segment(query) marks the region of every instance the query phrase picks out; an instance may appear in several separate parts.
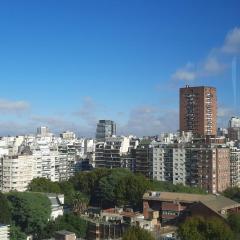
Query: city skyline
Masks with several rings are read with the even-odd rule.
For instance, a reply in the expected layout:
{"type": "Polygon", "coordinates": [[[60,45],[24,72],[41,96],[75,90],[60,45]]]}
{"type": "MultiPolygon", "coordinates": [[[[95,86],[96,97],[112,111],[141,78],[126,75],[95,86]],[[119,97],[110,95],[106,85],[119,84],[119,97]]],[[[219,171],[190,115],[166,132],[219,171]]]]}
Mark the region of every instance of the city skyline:
{"type": "Polygon", "coordinates": [[[13,135],[33,133],[38,126],[46,125],[54,132],[69,130],[75,131],[81,136],[94,136],[98,119],[111,119],[117,123],[119,134],[151,135],[178,130],[179,100],[178,90],[186,84],[192,86],[206,85],[217,88],[219,127],[226,127],[231,116],[240,114],[239,90],[240,20],[238,10],[240,6],[239,1],[218,2],[198,2],[193,5],[191,1],[175,2],[172,7],[167,3],[154,1],[150,4],[143,1],[119,2],[101,1],[61,3],[43,1],[36,3],[29,1],[20,2],[14,1],[14,3],[0,3],[0,24],[2,36],[0,42],[0,75],[1,83],[0,110],[0,135],[13,135]]]}

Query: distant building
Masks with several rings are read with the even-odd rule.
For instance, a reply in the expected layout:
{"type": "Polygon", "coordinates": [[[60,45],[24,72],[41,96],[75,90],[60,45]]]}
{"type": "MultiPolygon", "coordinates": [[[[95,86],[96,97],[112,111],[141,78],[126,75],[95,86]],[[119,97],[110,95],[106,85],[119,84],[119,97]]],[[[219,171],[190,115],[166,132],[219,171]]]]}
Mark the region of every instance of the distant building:
{"type": "Polygon", "coordinates": [[[229,121],[229,126],[227,127],[232,128],[240,128],[240,118],[238,117],[232,117],[229,121]]]}
{"type": "Polygon", "coordinates": [[[127,168],[132,171],[133,171],[134,167],[134,160],[135,160],[132,154],[132,150],[137,147],[136,146],[137,142],[130,136],[131,137],[119,137],[113,136],[115,137],[109,137],[105,138],[105,141],[99,141],[96,143],[95,154],[95,167],[100,168],[104,167],[105,168],[127,168]]]}
{"type": "Polygon", "coordinates": [[[6,225],[1,225],[0,223],[0,239],[3,240],[10,240],[10,226],[6,225]]]}
{"type": "Polygon", "coordinates": [[[152,170],[153,158],[153,154],[152,141],[150,140],[142,140],[139,144],[136,149],[136,155],[135,153],[136,161],[136,172],[142,174],[148,178],[152,179],[152,170]]]}
{"type": "MultiPolygon", "coordinates": [[[[228,187],[230,186],[230,149],[224,145],[226,144],[220,143],[223,139],[215,138],[210,138],[209,140],[203,139],[194,140],[197,142],[183,143],[165,144],[157,142],[152,142],[152,176],[154,180],[163,181],[167,181],[176,184],[180,183],[184,185],[203,188],[210,193],[222,192],[228,187]]],[[[136,160],[137,170],[139,167],[139,156],[136,160]]],[[[146,155],[141,162],[143,163],[147,160],[146,155]]]]}
{"type": "Polygon", "coordinates": [[[97,125],[96,135],[96,139],[105,139],[107,137],[111,137],[115,135],[116,135],[116,123],[114,121],[108,120],[100,120],[98,124],[97,125]]]}
{"type": "Polygon", "coordinates": [[[76,239],[76,234],[68,231],[62,230],[63,231],[59,231],[55,233],[55,240],[76,240],[77,238],[76,239]]]}
{"type": "Polygon", "coordinates": [[[39,135],[43,137],[48,136],[49,132],[50,134],[48,127],[44,126],[40,126],[42,127],[38,127],[37,130],[37,135],[39,135]]]}
{"type": "Polygon", "coordinates": [[[66,131],[62,133],[61,132],[60,136],[62,139],[67,140],[72,140],[76,138],[76,134],[74,132],[68,131],[66,131]]]}
{"type": "Polygon", "coordinates": [[[240,118],[238,117],[233,117],[229,120],[228,129],[228,136],[230,140],[235,141],[239,141],[240,139],[240,118]]]}
{"type": "Polygon", "coordinates": [[[180,88],[180,131],[192,131],[194,134],[202,136],[209,135],[217,135],[217,103],[216,88],[203,86],[197,87],[189,87],[188,85],[184,88],[180,88]]]}

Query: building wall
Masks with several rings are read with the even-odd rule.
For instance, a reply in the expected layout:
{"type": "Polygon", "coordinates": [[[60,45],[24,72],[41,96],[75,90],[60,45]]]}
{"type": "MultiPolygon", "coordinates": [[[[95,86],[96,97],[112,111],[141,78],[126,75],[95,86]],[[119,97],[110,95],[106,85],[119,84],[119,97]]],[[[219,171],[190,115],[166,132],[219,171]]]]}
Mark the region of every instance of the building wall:
{"type": "Polygon", "coordinates": [[[230,149],[230,181],[231,187],[240,187],[240,149],[235,148],[231,148],[233,149],[230,149]]]}
{"type": "Polygon", "coordinates": [[[216,170],[217,176],[217,192],[222,192],[228,188],[229,186],[230,188],[230,152],[229,148],[217,148],[216,151],[217,162],[216,166],[217,172],[216,170]]]}
{"type": "Polygon", "coordinates": [[[217,135],[217,104],[216,89],[211,87],[191,87],[187,86],[184,88],[180,88],[180,131],[191,131],[196,134],[203,136],[208,135],[217,135]]]}
{"type": "Polygon", "coordinates": [[[33,162],[34,160],[32,155],[21,155],[19,156],[6,156],[1,159],[2,173],[2,181],[0,182],[2,191],[4,192],[8,192],[12,190],[21,191],[19,192],[26,191],[27,187],[33,178],[33,162]]]}
{"type": "Polygon", "coordinates": [[[0,239],[3,240],[9,240],[10,238],[10,226],[6,225],[1,225],[0,223],[0,239]]]}

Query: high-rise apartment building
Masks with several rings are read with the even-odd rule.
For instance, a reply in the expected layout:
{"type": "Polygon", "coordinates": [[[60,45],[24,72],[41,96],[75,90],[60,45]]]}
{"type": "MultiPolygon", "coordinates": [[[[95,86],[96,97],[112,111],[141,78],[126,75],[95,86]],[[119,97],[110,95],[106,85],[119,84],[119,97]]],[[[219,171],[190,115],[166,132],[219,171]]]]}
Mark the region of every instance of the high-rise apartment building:
{"type": "Polygon", "coordinates": [[[217,103],[216,88],[203,86],[197,87],[189,87],[188,85],[184,88],[180,88],[180,131],[190,131],[194,134],[202,136],[211,135],[216,135],[217,131],[217,103]]]}
{"type": "Polygon", "coordinates": [[[139,144],[136,149],[136,156],[135,154],[136,160],[136,167],[135,171],[142,174],[146,177],[151,179],[152,177],[153,153],[152,142],[151,140],[143,139],[139,144]]]}
{"type": "Polygon", "coordinates": [[[107,137],[111,137],[115,135],[116,135],[116,123],[114,121],[108,120],[100,120],[98,124],[97,125],[96,135],[96,139],[105,139],[107,137]]]}
{"type": "Polygon", "coordinates": [[[47,136],[49,134],[49,130],[48,127],[42,126],[40,127],[38,127],[37,130],[37,135],[43,136],[47,136]]]}
{"type": "Polygon", "coordinates": [[[228,129],[228,136],[230,140],[235,141],[239,141],[240,139],[240,118],[238,117],[233,117],[229,120],[228,129]]]}

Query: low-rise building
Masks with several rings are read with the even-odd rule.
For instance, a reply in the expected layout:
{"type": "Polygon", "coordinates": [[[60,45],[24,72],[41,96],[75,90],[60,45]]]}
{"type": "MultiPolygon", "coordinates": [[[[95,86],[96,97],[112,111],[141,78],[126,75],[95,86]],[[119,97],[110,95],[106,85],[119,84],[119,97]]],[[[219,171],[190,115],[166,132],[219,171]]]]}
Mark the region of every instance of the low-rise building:
{"type": "Polygon", "coordinates": [[[50,200],[51,206],[51,220],[54,220],[60,216],[63,216],[64,212],[64,207],[63,209],[64,201],[64,196],[65,195],[61,194],[48,193],[46,194],[49,200],[50,200]]]}
{"type": "Polygon", "coordinates": [[[3,240],[9,240],[10,238],[10,226],[8,225],[4,225],[0,224],[0,239],[3,240]]]}
{"type": "Polygon", "coordinates": [[[190,216],[199,215],[207,218],[211,216],[216,217],[223,219],[226,219],[228,214],[231,212],[240,212],[240,204],[230,199],[220,195],[204,194],[203,195],[197,194],[178,193],[172,192],[153,192],[151,191],[144,194],[143,199],[143,213],[145,219],[152,219],[152,212],[158,212],[159,216],[158,221],[163,225],[177,225],[183,221],[186,217],[190,216]]]}

